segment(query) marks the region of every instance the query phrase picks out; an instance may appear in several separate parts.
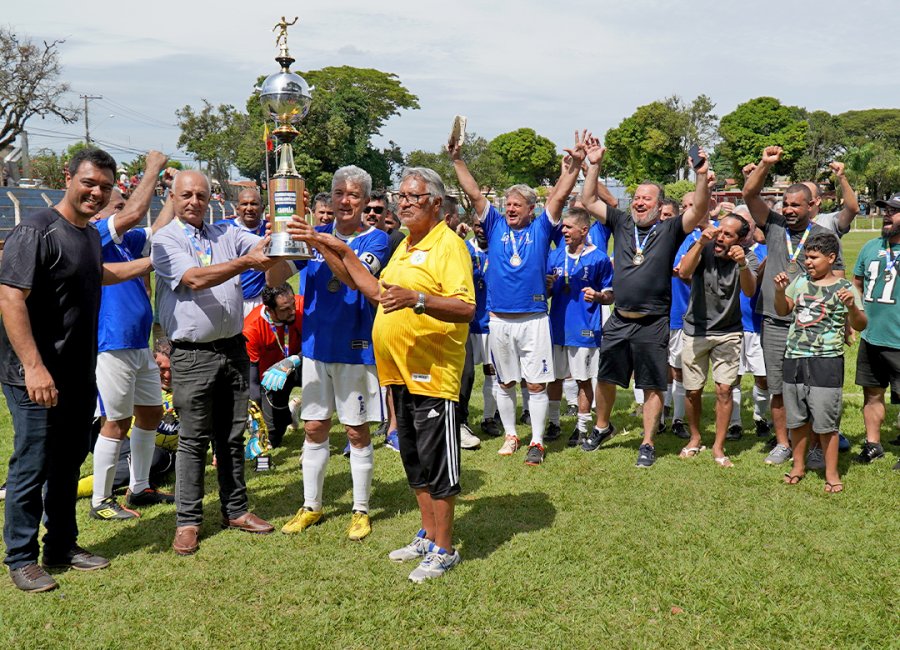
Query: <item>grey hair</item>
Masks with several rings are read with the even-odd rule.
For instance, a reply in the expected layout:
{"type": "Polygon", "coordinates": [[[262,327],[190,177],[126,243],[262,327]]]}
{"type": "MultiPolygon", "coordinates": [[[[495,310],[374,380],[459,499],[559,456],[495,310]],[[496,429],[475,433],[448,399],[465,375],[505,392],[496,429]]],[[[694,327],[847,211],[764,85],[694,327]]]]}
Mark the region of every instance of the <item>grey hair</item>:
{"type": "Polygon", "coordinates": [[[372,186],[372,179],[368,172],[357,166],[353,165],[349,165],[337,169],[334,173],[332,183],[332,192],[338,184],[349,182],[359,185],[366,200],[371,196],[372,186]]]}
{"type": "Polygon", "coordinates": [[[410,167],[403,170],[400,181],[401,185],[407,178],[418,178],[424,182],[429,194],[432,198],[439,198],[443,201],[446,194],[445,186],[439,174],[430,168],[420,167],[410,167]]]}
{"type": "Polygon", "coordinates": [[[517,184],[510,187],[506,190],[504,195],[508,198],[512,194],[518,194],[530,205],[535,205],[537,201],[537,196],[534,190],[529,186],[525,184],[517,184]]]}

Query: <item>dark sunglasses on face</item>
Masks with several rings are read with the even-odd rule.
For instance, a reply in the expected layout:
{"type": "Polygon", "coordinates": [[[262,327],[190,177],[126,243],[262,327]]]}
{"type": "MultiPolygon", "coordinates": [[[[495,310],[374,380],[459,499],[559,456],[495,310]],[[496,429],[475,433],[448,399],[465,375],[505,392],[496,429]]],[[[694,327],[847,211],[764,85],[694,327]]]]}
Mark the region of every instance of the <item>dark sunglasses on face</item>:
{"type": "Polygon", "coordinates": [[[380,215],[384,213],[385,207],[383,206],[367,206],[365,210],[365,212],[373,212],[376,214],[380,215]]]}

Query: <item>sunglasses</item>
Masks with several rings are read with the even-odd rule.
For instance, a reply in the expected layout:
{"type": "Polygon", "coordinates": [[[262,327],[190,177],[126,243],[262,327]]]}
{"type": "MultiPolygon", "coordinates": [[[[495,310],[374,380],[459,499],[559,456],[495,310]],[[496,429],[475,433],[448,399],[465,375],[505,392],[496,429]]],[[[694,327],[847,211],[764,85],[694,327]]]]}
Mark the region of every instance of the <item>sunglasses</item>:
{"type": "Polygon", "coordinates": [[[379,215],[383,214],[385,210],[385,206],[368,206],[365,208],[365,212],[373,212],[379,215]]]}

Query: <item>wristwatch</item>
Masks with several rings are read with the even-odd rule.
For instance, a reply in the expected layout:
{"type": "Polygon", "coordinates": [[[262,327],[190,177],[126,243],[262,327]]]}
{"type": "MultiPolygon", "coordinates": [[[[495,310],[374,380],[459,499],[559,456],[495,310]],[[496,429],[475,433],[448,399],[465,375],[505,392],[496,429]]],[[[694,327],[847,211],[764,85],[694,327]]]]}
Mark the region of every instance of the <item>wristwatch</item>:
{"type": "Polygon", "coordinates": [[[425,311],[425,294],[419,291],[418,295],[417,300],[413,308],[414,313],[419,314],[423,314],[425,311]]]}

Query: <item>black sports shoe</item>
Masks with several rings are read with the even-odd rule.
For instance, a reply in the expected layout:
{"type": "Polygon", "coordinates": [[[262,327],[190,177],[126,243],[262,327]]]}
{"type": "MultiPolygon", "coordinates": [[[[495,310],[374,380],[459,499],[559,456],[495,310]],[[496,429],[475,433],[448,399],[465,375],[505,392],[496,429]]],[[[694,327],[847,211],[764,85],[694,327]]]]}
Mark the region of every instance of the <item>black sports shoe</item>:
{"type": "Polygon", "coordinates": [[[672,433],[676,435],[679,439],[690,439],[690,434],[685,425],[683,421],[679,419],[675,419],[672,423],[672,433]]]}
{"type": "Polygon", "coordinates": [[[728,427],[728,429],[725,438],[727,440],[736,441],[741,439],[743,434],[743,429],[740,424],[736,424],[728,427]]]}
{"type": "Polygon", "coordinates": [[[389,424],[388,421],[383,421],[371,436],[376,437],[382,437],[386,436],[388,432],[388,428],[389,424]]]}
{"type": "Polygon", "coordinates": [[[550,421],[547,426],[544,438],[545,442],[552,442],[559,439],[561,435],[561,429],[559,425],[550,421]]]}
{"type": "Polygon", "coordinates": [[[656,459],[655,454],[655,449],[652,445],[646,444],[642,444],[639,448],[639,452],[636,464],[637,467],[649,467],[653,465],[656,459]]]}
{"type": "Polygon", "coordinates": [[[586,432],[582,432],[576,427],[571,435],[568,440],[567,445],[569,447],[573,447],[580,446],[584,441],[586,437],[586,432]]]}
{"type": "Polygon", "coordinates": [[[657,432],[657,434],[661,434],[666,432],[667,428],[667,424],[665,420],[665,418],[658,423],[657,432]]]}
{"type": "Polygon", "coordinates": [[[483,434],[492,437],[499,437],[502,433],[500,426],[494,418],[482,420],[480,427],[483,434]]]}
{"type": "Polygon", "coordinates": [[[603,442],[613,437],[615,430],[614,426],[611,421],[603,432],[595,426],[592,431],[583,441],[581,445],[582,450],[588,452],[596,451],[603,442]]]}
{"type": "Polygon", "coordinates": [[[65,554],[57,557],[50,555],[49,557],[45,552],[43,560],[43,567],[47,569],[64,569],[71,568],[82,571],[91,571],[105,568],[110,565],[110,561],[106,558],[92,553],[76,545],[65,554]]]}
{"type": "Polygon", "coordinates": [[[861,463],[869,463],[884,456],[884,451],[882,445],[879,443],[873,443],[866,441],[863,445],[862,449],[856,460],[861,463]]]}
{"type": "Polygon", "coordinates": [[[34,563],[15,569],[9,569],[10,576],[15,586],[22,591],[35,593],[52,590],[58,588],[58,583],[38,564],[34,563]]]}
{"type": "Polygon", "coordinates": [[[770,424],[765,420],[756,420],[754,421],[756,432],[757,437],[764,437],[770,435],[771,431],[770,424]]]}
{"type": "Polygon", "coordinates": [[[4,500],[5,499],[7,483],[5,481],[0,487],[0,500],[4,500]]]}
{"type": "Polygon", "coordinates": [[[160,504],[174,504],[175,498],[173,494],[163,492],[153,488],[147,488],[139,493],[133,493],[129,488],[126,492],[125,502],[127,506],[131,507],[150,506],[160,504]]]}
{"type": "Polygon", "coordinates": [[[89,513],[91,518],[102,520],[125,520],[139,517],[141,515],[135,511],[121,505],[117,501],[113,495],[104,499],[97,507],[92,507],[89,513]]]}
{"type": "Polygon", "coordinates": [[[520,423],[524,425],[531,425],[530,410],[524,410],[521,415],[520,419],[520,423]]]}
{"type": "Polygon", "coordinates": [[[576,404],[567,404],[566,416],[573,417],[577,416],[578,412],[578,408],[576,404]]]}
{"type": "Polygon", "coordinates": [[[535,442],[531,443],[526,454],[524,462],[525,464],[534,466],[539,465],[544,461],[545,453],[543,445],[535,442]]]}

